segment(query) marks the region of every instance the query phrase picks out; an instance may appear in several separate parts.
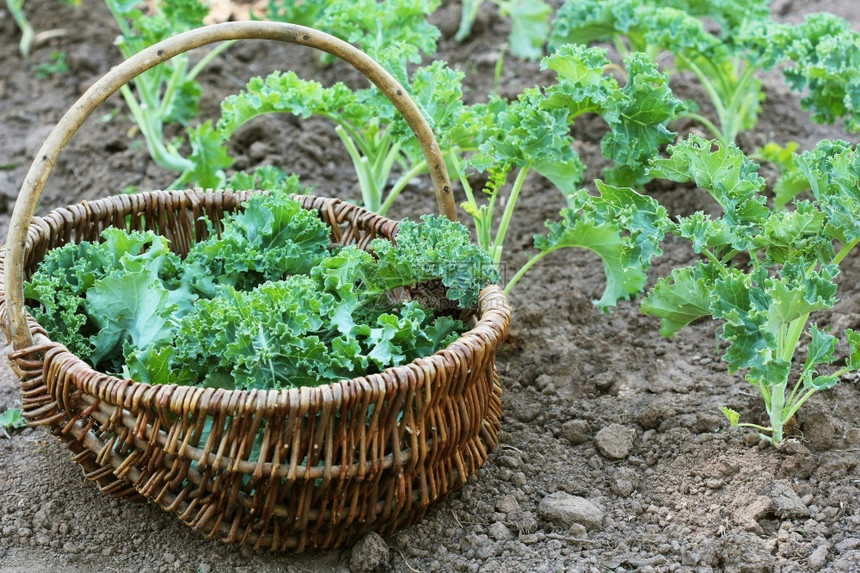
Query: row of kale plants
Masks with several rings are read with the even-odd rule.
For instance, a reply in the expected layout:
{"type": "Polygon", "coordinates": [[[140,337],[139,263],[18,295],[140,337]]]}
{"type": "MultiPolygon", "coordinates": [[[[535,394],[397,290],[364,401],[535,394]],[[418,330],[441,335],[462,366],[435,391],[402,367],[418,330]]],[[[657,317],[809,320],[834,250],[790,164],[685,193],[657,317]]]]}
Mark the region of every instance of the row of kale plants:
{"type": "MultiPolygon", "coordinates": [[[[641,296],[641,311],[661,319],[660,334],[670,337],[703,316],[722,322],[723,357],[732,373],[741,372],[764,400],[770,425],[740,423],[736,412],[723,408],[732,425],[753,426],[775,445],[783,443],[785,424],[815,391],[833,386],[848,371],[860,368],[860,334],[846,330],[847,350],[837,352],[837,338],[809,321],[812,313],[835,306],[838,268],[860,239],[860,155],[848,142],[827,140],[801,153],[792,142],[770,142],[754,156],[774,164],[780,177],[769,183],[759,175],[759,166],[735,145],[738,134],[755,128],[763,100],[762,73],[780,68],[790,88],[803,94],[800,105],[816,123],[842,120],[848,133],[860,128],[860,36],[844,21],[830,14],[814,14],[794,26],[773,21],[766,0],[568,0],[555,12],[542,1],[491,0],[510,23],[509,49],[513,57],[540,59],[540,68],[554,73],[554,81],[526,89],[511,102],[493,93],[480,102],[464,102],[463,73],[434,58],[441,32],[427,21],[440,0],[330,0],[295,2],[270,0],[266,17],[312,26],[351,42],[381,62],[410,93],[434,129],[452,176],[461,183],[463,211],[473,220],[477,242],[497,268],[503,261],[505,239],[527,179],[540,176],[561,193],[565,206],[535,239],[533,256],[503,286],[508,293],[529,269],[557,250],[576,247],[592,250],[602,260],[607,282],[597,307],[607,312],[620,300],[641,296]],[[644,190],[653,178],[695,185],[712,195],[723,214],[674,217],[644,190]],[[609,167],[587,188],[572,125],[584,115],[599,116],[607,126],[600,147],[609,167]],[[691,265],[673,270],[645,293],[648,271],[667,235],[688,240],[696,257],[691,265]],[[678,73],[695,79],[704,95],[702,102],[678,99],[669,86],[678,73]],[[681,118],[698,122],[711,139],[696,135],[680,138],[671,128],[681,118]]],[[[230,44],[220,45],[195,62],[186,54],[147,72],[121,92],[155,162],[177,175],[170,187],[281,189],[294,180],[274,165],[249,172],[234,170],[228,141],[240,126],[267,113],[330,119],[355,169],[364,207],[384,215],[412,179],[428,171],[420,149],[394,107],[374,88],[352,89],[341,83],[328,86],[282,71],[251,80],[242,91],[223,100],[218,121],[198,121],[199,73],[230,44]],[[184,137],[168,141],[164,128],[172,122],[187,126],[184,137]]],[[[116,44],[126,57],[166,37],[201,25],[209,10],[197,0],[164,0],[155,12],[145,13],[136,1],[106,0],[121,32],[116,44]]],[[[482,1],[464,0],[457,40],[466,42],[482,1]]]]}

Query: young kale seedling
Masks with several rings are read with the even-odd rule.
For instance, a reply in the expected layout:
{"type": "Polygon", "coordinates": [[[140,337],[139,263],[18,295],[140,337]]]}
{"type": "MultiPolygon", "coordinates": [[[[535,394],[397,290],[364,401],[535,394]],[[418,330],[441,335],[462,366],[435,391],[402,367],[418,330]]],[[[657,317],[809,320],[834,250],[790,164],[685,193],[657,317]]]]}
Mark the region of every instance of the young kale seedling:
{"type": "Polygon", "coordinates": [[[764,398],[770,426],[739,422],[739,414],[728,408],[722,408],[732,425],[758,429],[776,447],[785,440],[784,426],[816,391],[834,386],[843,374],[860,368],[860,335],[847,329],[848,355],[841,367],[818,370],[835,362],[837,339],[812,323],[807,328],[812,312],[834,307],[839,265],[860,241],[860,154],[843,142],[822,142],[815,150],[799,155],[798,163],[812,190],[811,200],[792,199],[787,209],[770,209],[764,196],[765,180],[758,175],[757,166],[735,147],[694,136],[669,149],[669,158],[654,160],[652,175],[678,182],[692,181],[710,193],[724,213],[717,219],[700,212],[670,222],[671,233],[690,241],[702,259],[659,280],[642,302],[642,312],[661,318],[661,335],[672,336],[697,318],[708,317],[724,322],[720,337],[728,344],[724,357],[730,372],[745,371],[745,378],[764,398]],[[808,335],[805,360],[793,374],[792,364],[804,334],[808,335]]]}
{"type": "Polygon", "coordinates": [[[460,177],[468,200],[462,207],[474,218],[479,244],[490,250],[496,264],[500,264],[506,232],[515,212],[519,195],[530,172],[535,171],[552,183],[561,191],[568,204],[558,222],[548,222],[549,233],[534,240],[538,251],[507,283],[505,289],[508,293],[529,269],[546,256],[562,248],[581,247],[589,249],[601,256],[607,276],[606,292],[597,304],[604,310],[641,290],[645,283],[645,273],[663,235],[657,223],[665,214],[653,199],[638,194],[631,189],[599,187],[600,197],[593,197],[580,189],[583,167],[573,147],[570,127],[576,119],[588,113],[600,115],[611,128],[602,141],[603,154],[616,164],[605,172],[614,181],[630,185],[642,181],[647,160],[675,136],[665,128],[682,104],[668,90],[666,78],[644,54],[632,54],[625,61],[624,86],[607,73],[609,63],[604,50],[569,44],[543,60],[543,67],[557,72],[557,82],[551,86],[526,90],[516,101],[509,103],[495,99],[483,107],[493,115],[491,126],[481,137],[480,152],[470,158],[469,165],[490,172],[489,182],[484,189],[488,201],[480,205],[466,178],[460,177]],[[505,178],[515,171],[516,176],[506,196],[502,195],[505,178]],[[504,208],[497,224],[494,216],[497,208],[504,208]]]}
{"type": "MultiPolygon", "coordinates": [[[[65,34],[65,30],[61,29],[44,31],[36,34],[23,9],[24,0],[6,0],[7,9],[15,22],[21,34],[21,38],[19,42],[19,53],[24,59],[29,56],[34,44],[52,37],[65,34]]],[[[78,6],[81,0],[63,0],[66,2],[78,6]]]]}
{"type": "Polygon", "coordinates": [[[47,61],[33,66],[32,70],[35,77],[40,78],[49,78],[56,75],[61,75],[68,72],[68,67],[66,61],[66,53],[63,51],[52,51],[47,61]]]}
{"type": "Polygon", "coordinates": [[[22,416],[20,408],[6,408],[0,415],[0,429],[7,439],[9,438],[8,430],[20,429],[26,426],[26,421],[22,416]]]}
{"type": "Polygon", "coordinates": [[[763,94],[759,77],[761,72],[784,62],[794,64],[784,71],[789,84],[795,90],[809,89],[801,107],[811,111],[814,121],[832,123],[837,117],[845,117],[846,129],[854,132],[859,126],[852,95],[860,83],[860,36],[848,29],[848,24],[832,15],[812,15],[801,25],[778,25],[769,17],[768,1],[711,0],[706,2],[638,0],[568,0],[559,11],[550,40],[550,47],[570,42],[587,43],[600,39],[610,39],[622,55],[632,51],[642,51],[669,63],[667,68],[670,75],[684,71],[691,71],[703,87],[716,116],[716,123],[700,112],[694,102],[679,116],[697,120],[723,144],[734,143],[739,132],[755,127],[763,94]],[[719,25],[718,35],[707,31],[701,17],[714,21],[719,25]]]}
{"type": "MultiPolygon", "coordinates": [[[[276,72],[263,79],[254,77],[241,93],[226,98],[222,103],[222,116],[217,125],[219,138],[224,142],[243,124],[267,113],[289,113],[299,117],[321,116],[333,122],[337,133],[352,161],[358,180],[364,208],[385,215],[396,198],[414,177],[427,171],[427,165],[415,138],[394,106],[375,87],[355,91],[340,83],[327,88],[315,81],[301,79],[292,72],[284,73],[276,72]],[[395,166],[399,166],[400,174],[389,188],[389,183],[395,166]]],[[[437,61],[429,66],[417,69],[406,87],[438,135],[440,149],[449,156],[475,146],[468,136],[454,129],[452,123],[462,108],[462,73],[452,70],[443,62],[437,61]]]]}
{"type": "MultiPolygon", "coordinates": [[[[235,189],[247,188],[253,182],[253,188],[275,188],[288,176],[275,166],[262,166],[251,175],[239,172],[225,180],[224,169],[230,160],[226,142],[240,126],[262,115],[273,112],[288,113],[304,118],[314,115],[331,120],[352,161],[359,181],[363,206],[383,215],[411,179],[427,170],[420,148],[396,108],[376,88],[353,90],[341,83],[326,87],[315,81],[301,79],[293,73],[274,72],[265,78],[253,78],[243,91],[222,101],[222,117],[215,128],[199,133],[192,140],[204,151],[194,156],[194,173],[198,179],[212,173],[218,180],[213,186],[225,184],[235,189]],[[400,168],[400,177],[389,187],[389,182],[396,165],[400,168]]],[[[407,65],[421,62],[421,54],[435,52],[439,30],[425,19],[439,4],[438,0],[387,0],[383,2],[335,0],[297,3],[273,1],[268,10],[270,18],[311,25],[353,44],[381,63],[410,93],[438,133],[445,133],[450,106],[462,107],[462,74],[448,68],[441,62],[407,73],[407,65]]]]}
{"type": "MultiPolygon", "coordinates": [[[[215,47],[191,67],[189,54],[182,54],[140,75],[129,85],[122,87],[121,93],[146,142],[151,157],[161,167],[182,174],[170,187],[193,184],[211,188],[220,182],[219,171],[232,165],[232,160],[220,150],[212,134],[213,128],[208,122],[187,130],[192,153],[186,157],[179,151],[182,141],[170,141],[165,138],[164,125],[171,123],[186,125],[198,114],[199,86],[195,79],[212,60],[230,46],[233,42],[224,42],[215,47]],[[198,167],[205,159],[206,169],[198,167]]],[[[153,44],[170,36],[201,26],[209,10],[197,0],[166,0],[160,3],[156,12],[149,17],[137,8],[139,2],[114,0],[105,0],[122,33],[114,42],[126,58],[153,44]]]]}

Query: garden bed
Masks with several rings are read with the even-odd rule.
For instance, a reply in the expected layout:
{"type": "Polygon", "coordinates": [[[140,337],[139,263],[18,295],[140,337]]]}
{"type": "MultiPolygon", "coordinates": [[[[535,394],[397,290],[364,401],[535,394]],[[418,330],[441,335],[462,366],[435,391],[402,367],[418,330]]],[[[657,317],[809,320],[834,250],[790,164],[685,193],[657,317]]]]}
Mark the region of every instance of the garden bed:
{"type": "MultiPolygon", "coordinates": [[[[604,278],[599,259],[583,250],[566,250],[545,259],[510,295],[515,319],[498,361],[504,391],[502,443],[482,469],[423,521],[378,543],[310,555],[272,555],[204,539],[155,506],[129,504],[106,497],[82,477],[59,442],[42,430],[25,429],[0,440],[0,570],[53,571],[320,571],[370,568],[377,560],[393,571],[757,571],[856,570],[860,555],[860,395],[856,375],[815,396],[797,413],[802,439],[777,450],[747,432],[731,431],[717,408],[728,404],[751,421],[763,415],[761,400],[739,374],[730,376],[714,351],[714,322],[696,323],[671,340],[658,336],[658,320],[640,315],[637,302],[622,302],[608,315],[590,303],[602,293],[604,278]],[[561,502],[581,514],[574,525],[556,516],[561,502]]],[[[52,126],[89,84],[122,59],[113,47],[113,21],[100,2],[91,1],[78,9],[58,2],[31,2],[27,10],[36,29],[67,28],[68,34],[36,49],[27,61],[17,58],[17,33],[9,13],[0,9],[0,200],[0,235],[5,236],[11,207],[28,165],[52,126]],[[37,79],[32,68],[58,49],[67,52],[68,73],[37,79]]],[[[39,212],[133,188],[148,191],[174,179],[153,164],[117,96],[73,138],[47,185],[39,212]]],[[[247,167],[269,162],[299,173],[318,195],[359,198],[352,166],[330,124],[280,116],[246,125],[234,135],[231,149],[247,167]]],[[[339,64],[323,69],[303,49],[248,41],[221,55],[202,76],[204,117],[216,116],[221,98],[242,88],[249,78],[284,66],[328,84],[339,80],[364,87],[358,75],[339,64]]],[[[466,72],[466,101],[483,100],[492,87],[494,69],[507,24],[491,10],[482,13],[467,44],[453,42],[459,16],[457,2],[433,16],[443,33],[438,56],[466,72]]],[[[836,126],[817,126],[798,110],[798,99],[775,73],[766,80],[767,98],[756,131],[742,134],[738,142],[748,154],[763,142],[796,140],[807,150],[822,138],[857,139],[836,126]]],[[[562,205],[558,192],[533,181],[522,191],[522,205],[506,240],[506,266],[515,269],[525,262],[531,238],[562,205]]],[[[860,328],[860,263],[855,258],[843,264],[836,309],[818,315],[818,327],[860,328]]],[[[648,189],[672,214],[711,209],[710,196],[687,185],[660,184],[648,189]]],[[[860,28],[860,19],[850,0],[774,1],[777,18],[797,22],[805,11],[830,10],[860,28]]],[[[600,126],[586,118],[575,125],[576,145],[590,176],[600,173],[600,126]]],[[[414,216],[435,209],[428,177],[422,177],[399,198],[389,216],[414,216]]],[[[542,78],[537,66],[507,58],[499,93],[511,98],[542,78]]],[[[670,241],[662,257],[655,259],[650,281],[694,260],[688,244],[670,241]]],[[[19,393],[15,376],[4,365],[0,382],[0,410],[14,406],[19,393]]],[[[691,98],[696,86],[682,76],[672,85],[677,94],[691,98]]]]}

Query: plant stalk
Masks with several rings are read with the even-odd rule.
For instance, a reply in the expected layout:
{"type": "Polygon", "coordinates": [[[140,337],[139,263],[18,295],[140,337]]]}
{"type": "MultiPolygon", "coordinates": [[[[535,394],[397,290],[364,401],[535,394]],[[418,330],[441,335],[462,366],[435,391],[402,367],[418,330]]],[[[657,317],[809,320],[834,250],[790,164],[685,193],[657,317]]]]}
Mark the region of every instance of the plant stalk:
{"type": "Polygon", "coordinates": [[[426,171],[427,165],[425,160],[421,160],[414,165],[406,172],[399,177],[395,184],[389,192],[385,200],[382,204],[378,212],[379,215],[385,215],[391,207],[394,201],[405,188],[411,180],[418,175],[426,171]]]}
{"type": "Polygon", "coordinates": [[[26,58],[30,55],[34,34],[33,28],[23,11],[23,4],[24,0],[6,0],[7,8],[15,21],[21,33],[21,39],[19,43],[19,52],[22,58],[26,58]]]}
{"type": "Polygon", "coordinates": [[[530,163],[521,168],[513,185],[504,210],[501,221],[498,228],[492,250],[493,262],[498,269],[501,259],[501,253],[504,240],[519,194],[531,165],[530,163]]]}

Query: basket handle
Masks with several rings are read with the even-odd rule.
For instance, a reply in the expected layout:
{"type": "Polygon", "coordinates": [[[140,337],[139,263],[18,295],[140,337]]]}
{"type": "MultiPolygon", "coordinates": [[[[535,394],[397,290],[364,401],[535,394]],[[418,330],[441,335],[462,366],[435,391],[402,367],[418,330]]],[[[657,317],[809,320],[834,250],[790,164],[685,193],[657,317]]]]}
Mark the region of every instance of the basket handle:
{"type": "Polygon", "coordinates": [[[41,148],[24,181],[12,214],[6,245],[5,283],[7,302],[7,326],[13,348],[18,349],[33,346],[33,340],[25,320],[23,286],[24,274],[23,267],[28,228],[44,185],[59,155],[75,132],[97,107],[122,86],[149,69],[181,53],[216,42],[240,39],[268,39],[309,46],[331,54],[351,64],[381,90],[400,112],[418,139],[429,169],[441,214],[456,222],[456,214],[449,176],[435,137],[429,125],[403,87],[383,68],[365,53],[351,45],[323,32],[294,24],[252,21],[248,22],[230,22],[198,28],[175,36],[148,47],[114,68],[87,90],[56,125],[41,148]]]}

